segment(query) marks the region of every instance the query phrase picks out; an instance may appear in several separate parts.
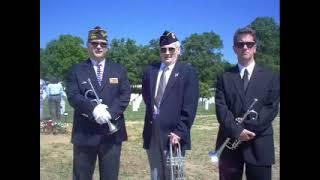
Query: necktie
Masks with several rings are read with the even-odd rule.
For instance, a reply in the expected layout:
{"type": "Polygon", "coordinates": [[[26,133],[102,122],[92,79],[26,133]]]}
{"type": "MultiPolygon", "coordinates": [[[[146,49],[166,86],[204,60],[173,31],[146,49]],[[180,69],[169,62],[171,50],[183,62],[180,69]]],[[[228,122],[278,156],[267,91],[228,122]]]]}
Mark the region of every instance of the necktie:
{"type": "Polygon", "coordinates": [[[164,91],[165,91],[166,84],[166,80],[165,76],[166,72],[169,68],[166,65],[163,70],[162,75],[161,75],[158,87],[157,94],[155,99],[156,105],[159,109],[161,101],[164,91]]]}
{"type": "Polygon", "coordinates": [[[244,90],[245,92],[248,85],[249,79],[248,75],[248,71],[249,70],[245,69],[243,77],[243,80],[244,90]]]}
{"type": "Polygon", "coordinates": [[[98,64],[97,67],[97,79],[100,86],[101,86],[102,76],[101,68],[101,64],[98,64]]]}

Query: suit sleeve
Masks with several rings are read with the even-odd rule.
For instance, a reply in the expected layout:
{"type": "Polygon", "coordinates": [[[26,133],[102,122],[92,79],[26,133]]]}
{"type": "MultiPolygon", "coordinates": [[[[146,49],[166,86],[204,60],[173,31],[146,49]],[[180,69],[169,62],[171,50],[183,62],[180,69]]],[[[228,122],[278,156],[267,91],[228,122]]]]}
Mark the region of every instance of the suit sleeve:
{"type": "Polygon", "coordinates": [[[122,68],[122,71],[120,81],[120,87],[118,96],[114,98],[114,99],[112,102],[110,108],[109,106],[109,111],[112,117],[113,120],[121,115],[122,115],[128,105],[130,101],[130,97],[131,93],[130,84],[127,75],[127,70],[124,68],[122,68]]]}
{"type": "Polygon", "coordinates": [[[260,134],[261,133],[273,124],[272,123],[278,113],[280,98],[280,87],[279,76],[274,74],[272,79],[267,87],[267,93],[265,97],[264,98],[261,110],[258,112],[258,119],[254,120],[246,120],[243,122],[246,128],[247,129],[256,133],[256,134],[260,134]]]}
{"type": "Polygon", "coordinates": [[[187,73],[186,71],[187,76],[184,88],[183,97],[183,103],[181,111],[180,120],[176,128],[173,132],[183,139],[182,140],[186,141],[192,125],[194,121],[197,109],[199,96],[199,84],[196,71],[195,70],[191,65],[187,65],[188,68],[189,66],[187,73]]]}
{"type": "Polygon", "coordinates": [[[215,100],[216,114],[218,122],[219,122],[220,126],[228,136],[234,138],[238,138],[243,130],[243,127],[237,125],[233,114],[230,110],[230,106],[229,108],[226,101],[226,93],[224,85],[224,81],[223,76],[222,76],[218,78],[218,79],[216,87],[215,100]]]}
{"type": "Polygon", "coordinates": [[[149,97],[147,97],[148,90],[147,81],[147,71],[148,69],[146,68],[143,73],[142,80],[142,96],[145,103],[147,105],[148,102],[149,104],[149,97]]]}
{"type": "Polygon", "coordinates": [[[74,66],[68,73],[66,76],[65,80],[66,84],[66,92],[69,104],[77,111],[81,114],[83,114],[87,115],[90,120],[94,121],[93,115],[92,114],[93,110],[96,105],[96,104],[87,99],[80,93],[79,84],[76,74],[76,67],[74,66]]]}

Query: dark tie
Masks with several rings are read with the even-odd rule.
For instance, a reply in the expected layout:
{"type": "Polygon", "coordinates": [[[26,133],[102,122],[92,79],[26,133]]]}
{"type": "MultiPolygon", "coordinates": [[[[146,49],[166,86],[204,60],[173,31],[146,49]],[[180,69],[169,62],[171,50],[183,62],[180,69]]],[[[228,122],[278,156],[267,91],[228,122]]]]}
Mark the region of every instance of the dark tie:
{"type": "Polygon", "coordinates": [[[245,69],[243,77],[243,80],[244,90],[245,92],[248,85],[249,79],[248,75],[248,71],[249,70],[245,69]]]}
{"type": "Polygon", "coordinates": [[[101,86],[102,76],[101,68],[101,64],[98,64],[97,67],[97,79],[100,86],[101,86]]]}
{"type": "Polygon", "coordinates": [[[162,75],[161,75],[158,87],[157,94],[155,99],[156,105],[159,109],[161,101],[164,91],[165,91],[166,83],[165,72],[169,69],[166,65],[163,69],[162,75]]]}

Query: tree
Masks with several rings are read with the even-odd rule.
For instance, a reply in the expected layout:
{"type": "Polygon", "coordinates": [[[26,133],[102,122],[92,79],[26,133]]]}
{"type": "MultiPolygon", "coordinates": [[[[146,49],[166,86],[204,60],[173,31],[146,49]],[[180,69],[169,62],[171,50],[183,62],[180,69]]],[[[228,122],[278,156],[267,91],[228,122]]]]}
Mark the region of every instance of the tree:
{"type": "Polygon", "coordinates": [[[256,30],[257,39],[258,39],[256,58],[255,57],[256,62],[264,66],[266,66],[270,68],[275,71],[279,72],[280,68],[280,26],[275,22],[273,18],[269,17],[257,17],[249,26],[254,29],[256,30]]]}
{"type": "Polygon", "coordinates": [[[201,34],[195,33],[185,39],[182,43],[183,50],[182,51],[181,61],[188,62],[192,64],[197,70],[198,77],[200,82],[199,81],[200,87],[200,97],[208,98],[212,96],[208,89],[215,86],[217,76],[223,72],[226,66],[225,64],[228,63],[222,60],[222,53],[219,51],[222,49],[223,45],[222,41],[219,36],[213,32],[205,32],[201,34]]]}
{"type": "Polygon", "coordinates": [[[71,66],[82,61],[87,57],[86,48],[83,47],[83,42],[80,37],[76,37],[71,35],[60,35],[58,40],[54,40],[48,43],[47,47],[43,50],[40,49],[40,56],[42,75],[43,73],[47,80],[52,78],[50,77],[55,77],[59,79],[59,80],[63,80],[65,75],[71,66]]]}

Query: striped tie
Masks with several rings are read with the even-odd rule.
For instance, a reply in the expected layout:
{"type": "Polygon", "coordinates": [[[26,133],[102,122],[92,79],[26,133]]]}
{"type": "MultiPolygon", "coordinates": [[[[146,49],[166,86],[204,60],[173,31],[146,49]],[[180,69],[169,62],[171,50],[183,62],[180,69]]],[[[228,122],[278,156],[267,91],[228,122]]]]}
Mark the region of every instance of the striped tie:
{"type": "Polygon", "coordinates": [[[101,64],[98,64],[97,67],[97,79],[100,86],[101,86],[102,76],[101,68],[101,64]]]}

